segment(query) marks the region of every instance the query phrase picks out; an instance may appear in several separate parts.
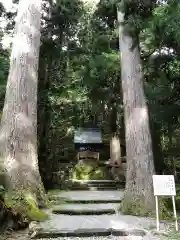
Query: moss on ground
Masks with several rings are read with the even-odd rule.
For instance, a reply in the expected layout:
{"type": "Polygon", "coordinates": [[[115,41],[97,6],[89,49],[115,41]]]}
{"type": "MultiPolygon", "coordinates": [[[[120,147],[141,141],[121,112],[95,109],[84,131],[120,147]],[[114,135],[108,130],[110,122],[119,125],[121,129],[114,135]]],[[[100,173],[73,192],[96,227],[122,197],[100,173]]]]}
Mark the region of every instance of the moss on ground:
{"type": "MultiPolygon", "coordinates": [[[[132,199],[129,199],[129,202],[127,199],[123,199],[121,203],[120,208],[121,213],[128,215],[138,216],[149,217],[155,217],[155,202],[152,207],[150,204],[148,208],[145,208],[145,204],[143,203],[142,203],[141,199],[140,199],[137,198],[132,201],[132,199]]],[[[166,198],[159,198],[159,215],[160,219],[168,219],[168,220],[172,219],[172,211],[169,209],[168,204],[168,199],[166,198]]]]}
{"type": "Polygon", "coordinates": [[[23,196],[25,196],[25,200],[27,204],[27,216],[30,220],[37,221],[43,221],[48,219],[48,215],[40,209],[39,208],[37,202],[35,198],[32,194],[28,193],[27,193],[23,196]]]}
{"type": "Polygon", "coordinates": [[[132,200],[132,199],[128,198],[130,199],[125,198],[127,199],[122,199],[122,201],[119,209],[121,213],[122,213],[126,215],[141,216],[145,216],[152,217],[154,215],[150,209],[145,209],[144,204],[142,204],[141,199],[137,198],[132,200]]]}
{"type": "Polygon", "coordinates": [[[10,193],[12,194],[7,193],[4,200],[7,207],[7,208],[11,208],[14,211],[21,214],[29,220],[32,221],[43,221],[48,219],[48,215],[38,207],[38,204],[35,196],[29,191],[20,191],[16,193],[10,193]]]}
{"type": "MultiPolygon", "coordinates": [[[[144,204],[141,204],[140,198],[133,201],[131,200],[133,199],[129,198],[129,202],[127,199],[122,199],[119,210],[121,211],[121,213],[128,215],[140,216],[144,216],[155,217],[155,202],[154,204],[154,208],[150,208],[146,209],[144,208],[144,204]],[[154,209],[154,211],[151,210],[154,209]]],[[[161,220],[174,220],[173,209],[172,201],[171,197],[165,198],[167,197],[160,197],[158,198],[159,208],[159,216],[161,220]]],[[[180,195],[180,184],[176,184],[176,197],[175,199],[176,203],[176,207],[178,218],[179,221],[180,219],[180,195]]]]}
{"type": "Polygon", "coordinates": [[[54,197],[50,197],[49,202],[49,207],[51,207],[55,205],[59,205],[68,203],[68,200],[66,199],[59,199],[55,197],[53,198],[54,197]]]}
{"type": "Polygon", "coordinates": [[[180,233],[175,231],[170,231],[167,235],[167,239],[170,240],[179,240],[180,238],[180,233]]]}
{"type": "Polygon", "coordinates": [[[103,168],[98,166],[97,164],[85,164],[80,163],[76,164],[73,171],[72,176],[73,179],[82,180],[101,180],[105,178],[103,168]]]}
{"type": "Polygon", "coordinates": [[[6,240],[6,236],[3,234],[0,235],[0,240],[6,240]]]}

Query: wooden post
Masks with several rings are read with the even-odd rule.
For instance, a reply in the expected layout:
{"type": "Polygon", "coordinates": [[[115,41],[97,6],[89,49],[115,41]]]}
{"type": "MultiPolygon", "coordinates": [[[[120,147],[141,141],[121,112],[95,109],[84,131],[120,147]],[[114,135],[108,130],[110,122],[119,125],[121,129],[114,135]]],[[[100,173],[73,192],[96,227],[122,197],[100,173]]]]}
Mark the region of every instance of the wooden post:
{"type": "Polygon", "coordinates": [[[173,209],[175,221],[175,227],[176,231],[178,231],[178,227],[177,216],[176,209],[175,200],[175,196],[172,196],[173,209]]]}
{"type": "Polygon", "coordinates": [[[158,202],[158,196],[155,196],[156,208],[156,221],[157,231],[161,230],[160,229],[159,224],[160,226],[159,221],[159,215],[158,202]]]}
{"type": "Polygon", "coordinates": [[[77,152],[77,159],[79,162],[79,152],[77,152]]]}

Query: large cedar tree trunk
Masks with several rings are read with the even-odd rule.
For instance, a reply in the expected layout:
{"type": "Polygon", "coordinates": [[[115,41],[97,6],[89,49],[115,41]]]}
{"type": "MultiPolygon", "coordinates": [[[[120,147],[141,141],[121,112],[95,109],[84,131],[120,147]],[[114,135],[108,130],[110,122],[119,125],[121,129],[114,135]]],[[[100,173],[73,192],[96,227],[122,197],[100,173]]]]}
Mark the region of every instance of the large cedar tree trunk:
{"type": "Polygon", "coordinates": [[[44,191],[39,171],[37,149],[37,97],[38,65],[40,41],[41,8],[41,0],[19,0],[19,6],[18,13],[16,18],[14,38],[10,62],[10,69],[7,83],[5,100],[1,123],[0,141],[1,159],[0,165],[2,174],[6,180],[6,186],[10,190],[14,192],[27,190],[36,195],[37,199],[39,198],[42,200],[44,191]]]}
{"type": "Polygon", "coordinates": [[[154,168],[152,146],[149,124],[149,119],[147,106],[143,86],[143,72],[140,57],[140,52],[138,44],[134,45],[134,40],[127,30],[124,24],[124,14],[118,9],[119,38],[121,57],[121,72],[122,84],[123,98],[125,121],[126,142],[127,162],[127,170],[125,194],[122,206],[124,212],[134,214],[142,214],[140,215],[151,214],[154,209],[154,204],[153,187],[152,176],[154,173],[154,168]]]}

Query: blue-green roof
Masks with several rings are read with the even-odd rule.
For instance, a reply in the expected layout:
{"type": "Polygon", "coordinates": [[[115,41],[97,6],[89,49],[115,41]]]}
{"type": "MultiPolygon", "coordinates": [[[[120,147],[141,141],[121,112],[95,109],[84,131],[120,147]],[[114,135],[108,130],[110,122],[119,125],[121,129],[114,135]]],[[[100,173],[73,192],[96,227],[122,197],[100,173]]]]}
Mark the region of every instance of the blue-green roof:
{"type": "Polygon", "coordinates": [[[93,143],[97,144],[102,143],[102,135],[100,129],[96,128],[80,128],[76,130],[74,136],[74,143],[79,144],[93,143]]]}

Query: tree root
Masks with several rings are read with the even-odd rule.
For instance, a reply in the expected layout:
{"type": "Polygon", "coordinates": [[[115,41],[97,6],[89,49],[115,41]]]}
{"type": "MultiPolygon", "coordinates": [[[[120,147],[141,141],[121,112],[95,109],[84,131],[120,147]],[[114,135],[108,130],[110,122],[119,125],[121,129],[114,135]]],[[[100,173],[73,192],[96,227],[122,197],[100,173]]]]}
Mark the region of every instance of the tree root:
{"type": "Polygon", "coordinates": [[[5,201],[0,200],[0,229],[1,233],[6,231],[9,230],[17,230],[24,229],[28,226],[29,222],[27,218],[23,215],[22,214],[15,211],[11,208],[7,207],[4,202],[5,201]]]}

